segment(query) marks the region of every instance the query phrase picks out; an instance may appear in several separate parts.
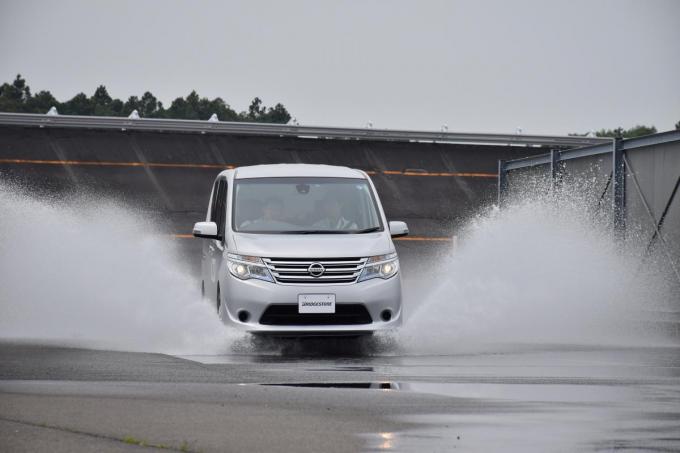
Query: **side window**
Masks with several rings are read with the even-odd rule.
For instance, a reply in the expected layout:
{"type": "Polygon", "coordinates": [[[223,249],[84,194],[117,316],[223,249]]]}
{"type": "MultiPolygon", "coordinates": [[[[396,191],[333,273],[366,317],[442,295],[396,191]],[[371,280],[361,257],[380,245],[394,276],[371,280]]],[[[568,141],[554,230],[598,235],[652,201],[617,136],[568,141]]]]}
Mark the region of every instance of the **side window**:
{"type": "Polygon", "coordinates": [[[209,220],[207,221],[216,222],[216,214],[217,210],[216,209],[217,204],[218,182],[220,181],[216,181],[213,186],[212,192],[210,200],[210,211],[209,220]]]}
{"type": "Polygon", "coordinates": [[[225,179],[221,179],[215,183],[211,197],[210,214],[210,221],[216,223],[218,228],[218,235],[224,239],[225,226],[227,191],[227,183],[225,179]]]}
{"type": "Polygon", "coordinates": [[[227,184],[226,180],[220,180],[218,184],[217,190],[217,194],[216,213],[215,211],[216,218],[215,222],[217,223],[218,229],[218,235],[224,240],[225,226],[226,209],[227,195],[227,184]]]}

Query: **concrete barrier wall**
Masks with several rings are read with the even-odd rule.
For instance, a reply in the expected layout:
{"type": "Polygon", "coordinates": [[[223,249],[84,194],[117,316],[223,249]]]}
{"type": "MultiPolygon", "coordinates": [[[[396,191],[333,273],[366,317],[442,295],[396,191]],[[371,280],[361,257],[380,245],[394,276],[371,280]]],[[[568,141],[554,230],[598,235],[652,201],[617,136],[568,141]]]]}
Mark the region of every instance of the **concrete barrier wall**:
{"type": "Polygon", "coordinates": [[[19,179],[40,190],[51,192],[88,190],[107,194],[167,219],[175,233],[189,233],[194,221],[203,218],[212,181],[221,168],[268,163],[315,163],[350,166],[368,171],[375,182],[389,218],[408,221],[413,235],[429,237],[450,236],[458,225],[483,205],[495,201],[498,159],[508,159],[545,152],[539,147],[425,143],[415,142],[407,143],[361,140],[336,140],[159,132],[42,128],[0,126],[0,171],[4,178],[19,179]]]}

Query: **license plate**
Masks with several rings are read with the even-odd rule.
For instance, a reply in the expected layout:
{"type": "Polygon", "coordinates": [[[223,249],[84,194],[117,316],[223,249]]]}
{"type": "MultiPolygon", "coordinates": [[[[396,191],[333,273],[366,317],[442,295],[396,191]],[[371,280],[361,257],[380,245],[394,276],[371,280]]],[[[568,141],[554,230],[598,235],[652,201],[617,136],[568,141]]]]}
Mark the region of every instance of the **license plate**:
{"type": "Polygon", "coordinates": [[[298,307],[299,313],[335,313],[335,294],[300,294],[298,297],[298,307]]]}

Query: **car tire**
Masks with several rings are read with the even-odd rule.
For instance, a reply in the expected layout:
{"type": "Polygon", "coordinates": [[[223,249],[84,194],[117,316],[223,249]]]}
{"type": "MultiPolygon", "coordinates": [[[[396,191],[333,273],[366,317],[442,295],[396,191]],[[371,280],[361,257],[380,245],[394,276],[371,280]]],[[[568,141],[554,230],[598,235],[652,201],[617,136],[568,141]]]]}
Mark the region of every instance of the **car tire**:
{"type": "Polygon", "coordinates": [[[218,316],[221,321],[225,324],[227,323],[228,317],[226,309],[226,307],[222,304],[221,299],[221,293],[219,285],[217,287],[217,299],[216,304],[218,316]]]}
{"type": "Polygon", "coordinates": [[[220,288],[218,283],[217,287],[216,296],[216,309],[218,314],[220,313],[221,305],[221,293],[220,288]]]}

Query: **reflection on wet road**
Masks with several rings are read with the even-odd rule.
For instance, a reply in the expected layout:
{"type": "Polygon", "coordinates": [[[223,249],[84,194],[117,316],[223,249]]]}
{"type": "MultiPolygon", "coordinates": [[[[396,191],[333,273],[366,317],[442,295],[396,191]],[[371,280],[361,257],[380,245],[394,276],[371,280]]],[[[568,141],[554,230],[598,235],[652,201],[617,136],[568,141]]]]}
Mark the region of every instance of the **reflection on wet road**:
{"type": "Polygon", "coordinates": [[[391,414],[386,410],[385,417],[408,424],[409,429],[399,432],[363,433],[369,449],[397,449],[402,450],[462,448],[468,450],[566,451],[612,449],[653,450],[680,449],[680,349],[673,347],[623,348],[558,345],[547,346],[517,345],[489,346],[456,354],[431,356],[387,355],[323,358],[300,355],[256,355],[192,356],[186,359],[213,364],[225,363],[245,367],[256,364],[259,372],[249,375],[251,384],[304,389],[314,392],[344,392],[344,397],[360,401],[370,392],[404,393],[416,398],[420,395],[436,396],[445,403],[437,407],[419,408],[408,414],[391,414]]]}
{"type": "Polygon", "coordinates": [[[678,346],[638,347],[606,347],[559,345],[480,345],[443,355],[410,355],[395,351],[359,348],[359,352],[312,341],[285,351],[262,348],[220,355],[171,356],[159,354],[100,351],[0,342],[0,431],[13,449],[37,449],[35,442],[46,429],[66,446],[81,445],[82,439],[70,445],[68,435],[90,436],[97,444],[93,448],[107,450],[100,439],[119,440],[132,436],[145,442],[197,451],[386,451],[590,451],[624,449],[635,451],[676,451],[680,449],[680,353],[678,346]],[[37,437],[21,438],[15,428],[38,430],[37,437]]]}

